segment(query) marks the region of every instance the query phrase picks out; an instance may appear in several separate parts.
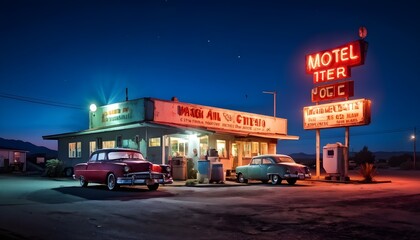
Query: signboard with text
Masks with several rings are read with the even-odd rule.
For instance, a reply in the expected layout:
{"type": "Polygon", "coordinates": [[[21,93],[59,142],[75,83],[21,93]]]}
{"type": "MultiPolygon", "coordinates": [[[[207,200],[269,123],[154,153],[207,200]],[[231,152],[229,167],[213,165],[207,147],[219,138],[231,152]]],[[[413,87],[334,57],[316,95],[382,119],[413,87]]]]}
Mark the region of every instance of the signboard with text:
{"type": "Polygon", "coordinates": [[[114,126],[136,122],[145,120],[144,111],[144,99],[138,99],[129,101],[112,104],[99,107],[95,112],[90,112],[90,128],[96,128],[114,126]]]}
{"type": "Polygon", "coordinates": [[[312,103],[313,102],[318,102],[322,101],[335,99],[340,98],[348,98],[354,96],[354,81],[343,81],[345,82],[341,82],[333,84],[318,86],[312,89],[311,94],[312,103]]]}
{"type": "Polygon", "coordinates": [[[313,129],[330,128],[367,125],[370,124],[371,118],[371,101],[366,99],[357,99],[355,100],[351,100],[345,101],[326,104],[322,104],[313,106],[304,107],[303,112],[303,126],[305,130],[313,129]]]}
{"type": "Polygon", "coordinates": [[[154,102],[154,116],[153,121],[162,123],[182,125],[182,126],[203,127],[212,129],[216,129],[232,131],[237,131],[251,133],[261,133],[282,134],[287,135],[287,120],[282,118],[277,118],[261,115],[223,109],[179,102],[172,102],[156,100],[154,102]]]}

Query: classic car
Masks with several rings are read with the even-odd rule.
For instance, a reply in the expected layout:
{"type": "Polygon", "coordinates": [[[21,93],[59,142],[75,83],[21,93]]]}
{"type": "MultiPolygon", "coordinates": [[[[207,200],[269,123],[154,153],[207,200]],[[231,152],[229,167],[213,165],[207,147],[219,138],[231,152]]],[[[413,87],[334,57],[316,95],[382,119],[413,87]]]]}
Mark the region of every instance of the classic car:
{"type": "Polygon", "coordinates": [[[280,184],[284,178],[287,182],[291,185],[295,184],[297,180],[302,180],[312,178],[308,167],[297,163],[288,155],[276,154],[271,155],[262,155],[253,157],[248,165],[240,166],[236,167],[236,177],[238,182],[242,183],[246,183],[250,180],[259,180],[264,183],[268,183],[271,179],[271,184],[280,184]]]}
{"type": "Polygon", "coordinates": [[[74,171],[73,178],[80,181],[80,186],[85,187],[90,183],[95,183],[106,184],[109,190],[114,190],[123,185],[146,185],[149,190],[157,190],[160,184],[169,184],[173,183],[170,166],[162,164],[153,164],[145,159],[141,152],[132,149],[116,148],[110,149],[101,149],[92,153],[89,159],[86,163],[79,163],[74,166],[74,171]]]}

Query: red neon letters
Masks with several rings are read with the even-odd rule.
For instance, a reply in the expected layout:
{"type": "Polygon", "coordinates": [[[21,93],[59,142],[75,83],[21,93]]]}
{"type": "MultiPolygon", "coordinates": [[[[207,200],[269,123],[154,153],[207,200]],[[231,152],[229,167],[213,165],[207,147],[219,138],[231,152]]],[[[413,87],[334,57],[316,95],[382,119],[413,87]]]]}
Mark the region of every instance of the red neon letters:
{"type": "Polygon", "coordinates": [[[311,96],[312,102],[317,102],[326,100],[330,100],[338,98],[348,98],[354,96],[354,82],[352,81],[345,81],[343,82],[319,86],[312,89],[311,96]]]}
{"type": "Polygon", "coordinates": [[[356,66],[364,64],[364,41],[358,40],[336,48],[329,50],[322,51],[317,53],[306,55],[306,72],[309,74],[313,74],[313,81],[315,84],[333,80],[343,79],[351,76],[349,67],[356,66]]]}

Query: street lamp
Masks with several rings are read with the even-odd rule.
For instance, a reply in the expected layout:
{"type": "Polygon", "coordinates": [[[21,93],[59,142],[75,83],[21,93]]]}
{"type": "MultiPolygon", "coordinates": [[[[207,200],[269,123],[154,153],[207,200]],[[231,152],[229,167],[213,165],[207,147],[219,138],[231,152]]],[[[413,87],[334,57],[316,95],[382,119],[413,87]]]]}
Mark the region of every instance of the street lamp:
{"type": "Polygon", "coordinates": [[[274,102],[273,111],[274,117],[276,117],[276,93],[277,95],[276,91],[263,91],[263,93],[268,94],[273,94],[273,98],[274,102]]]}
{"type": "Polygon", "coordinates": [[[97,108],[96,104],[91,104],[89,108],[91,112],[95,112],[97,109],[97,108]]]}
{"type": "Polygon", "coordinates": [[[95,104],[91,104],[89,107],[90,112],[89,115],[89,128],[93,128],[93,117],[95,117],[95,113],[97,109],[97,106],[95,104]]]}
{"type": "Polygon", "coordinates": [[[414,133],[415,134],[411,135],[411,140],[413,140],[413,166],[415,170],[416,168],[416,128],[414,128],[414,133]]]}

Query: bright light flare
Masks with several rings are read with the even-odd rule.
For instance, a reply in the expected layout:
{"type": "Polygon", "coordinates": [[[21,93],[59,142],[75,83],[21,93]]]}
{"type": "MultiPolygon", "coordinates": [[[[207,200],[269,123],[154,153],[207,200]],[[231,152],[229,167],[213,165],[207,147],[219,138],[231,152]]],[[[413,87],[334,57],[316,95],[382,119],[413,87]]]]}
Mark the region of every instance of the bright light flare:
{"type": "Polygon", "coordinates": [[[96,104],[91,104],[89,108],[91,112],[95,112],[97,109],[97,108],[96,104]]]}

